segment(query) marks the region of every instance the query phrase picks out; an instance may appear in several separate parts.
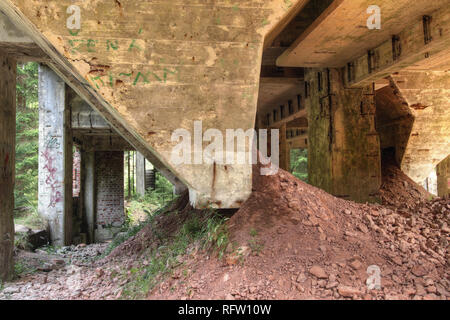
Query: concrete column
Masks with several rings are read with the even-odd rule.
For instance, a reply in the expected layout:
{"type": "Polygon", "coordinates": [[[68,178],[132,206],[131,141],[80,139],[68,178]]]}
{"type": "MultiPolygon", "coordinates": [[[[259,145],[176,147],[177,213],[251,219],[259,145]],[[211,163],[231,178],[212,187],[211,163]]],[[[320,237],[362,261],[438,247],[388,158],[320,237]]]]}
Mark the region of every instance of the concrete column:
{"type": "Polygon", "coordinates": [[[125,221],[124,202],[124,155],[123,151],[114,151],[110,152],[95,152],[95,160],[96,210],[96,223],[95,238],[96,242],[106,241],[112,239],[120,230],[125,221]]]}
{"type": "Polygon", "coordinates": [[[141,153],[137,152],[136,155],[136,191],[138,195],[144,196],[146,191],[145,184],[145,163],[146,161],[144,157],[141,153]]]}
{"type": "Polygon", "coordinates": [[[280,128],[280,134],[279,132],[280,142],[280,163],[279,165],[281,169],[288,171],[290,171],[290,160],[289,147],[287,141],[287,131],[286,124],[283,124],[280,128]]]}
{"type": "Polygon", "coordinates": [[[145,186],[146,190],[155,190],[156,186],[156,170],[152,164],[148,161],[146,159],[145,170],[146,168],[145,186]]]}
{"type": "Polygon", "coordinates": [[[87,152],[83,152],[82,155],[83,180],[83,187],[84,213],[85,221],[88,228],[88,233],[87,235],[89,243],[95,242],[94,234],[95,226],[95,165],[95,153],[91,151],[87,152]]]}
{"type": "Polygon", "coordinates": [[[70,111],[66,106],[66,96],[65,83],[49,67],[41,65],[39,69],[39,201],[38,210],[40,215],[48,221],[51,241],[55,245],[67,245],[71,244],[72,208],[72,140],[70,134],[70,111]]]}
{"type": "Polygon", "coordinates": [[[307,69],[305,77],[307,92],[305,101],[308,109],[309,130],[308,163],[308,175],[310,183],[334,195],[345,199],[363,202],[374,202],[379,200],[378,193],[381,183],[381,155],[379,137],[375,127],[375,103],[373,86],[348,89],[343,84],[344,77],[338,69],[307,69]]]}
{"type": "Polygon", "coordinates": [[[13,219],[14,199],[15,156],[15,134],[16,94],[16,63],[14,59],[0,54],[0,155],[0,281],[5,281],[11,279],[14,269],[13,257],[14,241],[14,223],[13,219]]]}
{"type": "Polygon", "coordinates": [[[437,180],[437,192],[439,197],[449,197],[450,195],[450,156],[448,156],[448,157],[438,164],[436,168],[437,180]]]}

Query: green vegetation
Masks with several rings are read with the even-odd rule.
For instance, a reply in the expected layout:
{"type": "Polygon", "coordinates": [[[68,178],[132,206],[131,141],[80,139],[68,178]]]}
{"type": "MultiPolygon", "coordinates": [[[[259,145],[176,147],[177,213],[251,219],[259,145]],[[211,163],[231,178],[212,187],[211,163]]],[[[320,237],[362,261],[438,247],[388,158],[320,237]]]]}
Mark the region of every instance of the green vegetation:
{"type": "Polygon", "coordinates": [[[308,182],[308,158],[307,149],[293,149],[290,154],[291,158],[291,173],[296,177],[301,180],[305,182],[308,182]]]}
{"type": "Polygon", "coordinates": [[[258,233],[256,229],[252,228],[250,231],[250,234],[251,238],[248,243],[249,243],[249,246],[253,254],[259,254],[262,250],[264,246],[258,238],[258,233]]]}
{"type": "MultiPolygon", "coordinates": [[[[123,232],[114,238],[100,258],[103,258],[107,256],[117,247],[128,239],[134,236],[140,231],[147,225],[153,223],[154,219],[160,214],[166,210],[166,206],[152,212],[146,212],[147,215],[145,220],[135,222],[131,223],[132,220],[129,218],[128,222],[124,226],[123,232]]],[[[133,212],[127,209],[127,213],[132,217],[133,216],[133,212]]],[[[144,201],[140,202],[145,205],[144,201]]]]}
{"type": "Polygon", "coordinates": [[[167,203],[175,199],[173,192],[173,186],[167,179],[158,172],[156,174],[156,186],[155,190],[148,190],[144,197],[135,194],[127,201],[126,211],[127,219],[124,225],[123,231],[127,231],[141,222],[145,222],[152,213],[166,206],[167,203]]]}
{"type": "Polygon", "coordinates": [[[28,235],[25,233],[18,233],[20,234],[16,234],[14,239],[15,245],[15,247],[19,249],[31,251],[32,247],[28,240],[28,235]]]}
{"type": "MultiPolygon", "coordinates": [[[[104,254],[107,255],[116,247],[130,237],[136,234],[145,227],[150,225],[159,247],[151,249],[143,255],[148,262],[138,268],[133,268],[130,271],[133,276],[133,280],[126,285],[123,292],[123,298],[128,299],[144,298],[148,292],[158,284],[165,277],[172,274],[175,268],[183,264],[182,257],[196,248],[207,251],[222,257],[229,243],[228,235],[228,231],[224,222],[228,219],[219,216],[215,210],[211,210],[199,213],[195,211],[182,214],[176,211],[168,211],[169,204],[148,215],[146,220],[130,227],[126,234],[115,239],[110,245],[104,254]],[[174,221],[184,221],[177,226],[175,231],[161,230],[161,223],[156,223],[157,216],[159,221],[162,219],[174,219],[174,221]]],[[[188,271],[184,270],[183,274],[187,277],[188,271]]]]}
{"type": "Polygon", "coordinates": [[[38,63],[29,63],[21,64],[19,63],[17,67],[17,99],[16,132],[17,137],[16,148],[16,176],[15,199],[16,212],[15,215],[17,222],[33,228],[41,226],[42,222],[37,215],[38,170],[38,124],[39,120],[38,101],[38,63]]]}

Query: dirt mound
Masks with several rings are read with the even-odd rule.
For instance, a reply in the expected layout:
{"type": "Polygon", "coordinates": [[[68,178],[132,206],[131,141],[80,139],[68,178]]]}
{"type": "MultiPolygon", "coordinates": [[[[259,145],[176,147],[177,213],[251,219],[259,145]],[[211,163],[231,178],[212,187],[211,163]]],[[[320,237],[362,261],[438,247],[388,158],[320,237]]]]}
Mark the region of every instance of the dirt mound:
{"type": "Polygon", "coordinates": [[[338,299],[346,298],[367,299],[413,298],[418,299],[445,299],[449,297],[448,266],[448,227],[441,222],[448,220],[450,209],[448,199],[429,204],[418,203],[413,210],[408,206],[399,211],[379,205],[358,204],[333,197],[325,192],[302,182],[281,169],[275,176],[260,176],[259,171],[254,172],[254,190],[251,196],[234,216],[227,222],[231,239],[225,260],[206,253],[200,253],[184,257],[183,266],[169,279],[159,285],[149,295],[150,299],[338,299]],[[366,271],[370,267],[380,271],[381,290],[369,290],[366,283],[369,276],[366,271]]]}
{"type": "Polygon", "coordinates": [[[189,197],[188,192],[185,192],[174,202],[167,207],[162,209],[161,213],[155,216],[155,219],[154,223],[147,223],[136,235],[131,237],[112,251],[105,260],[125,257],[138,256],[144,251],[157,248],[162,242],[161,235],[154,230],[164,230],[165,233],[169,235],[174,233],[185,220],[189,216],[185,213],[196,213],[193,211],[202,211],[193,209],[189,202],[189,197]],[[166,213],[175,213],[181,213],[176,215],[166,213]]]}
{"type": "Polygon", "coordinates": [[[382,185],[380,191],[381,200],[383,204],[393,206],[397,208],[414,208],[418,203],[418,202],[430,200],[433,196],[421,186],[416,183],[405,174],[401,170],[395,162],[395,161],[389,158],[384,158],[382,168],[382,185]]]}

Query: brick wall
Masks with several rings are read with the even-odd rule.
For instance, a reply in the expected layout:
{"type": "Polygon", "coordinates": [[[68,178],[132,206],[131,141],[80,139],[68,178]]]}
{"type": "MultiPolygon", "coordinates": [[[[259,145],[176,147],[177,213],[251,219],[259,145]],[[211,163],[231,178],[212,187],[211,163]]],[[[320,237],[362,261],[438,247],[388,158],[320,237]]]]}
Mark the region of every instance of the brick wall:
{"type": "Polygon", "coordinates": [[[124,207],[124,173],[123,175],[124,165],[123,152],[95,152],[95,159],[96,193],[96,210],[97,214],[96,221],[97,226],[96,235],[96,241],[102,241],[111,239],[119,232],[121,227],[125,220],[124,207]]]}

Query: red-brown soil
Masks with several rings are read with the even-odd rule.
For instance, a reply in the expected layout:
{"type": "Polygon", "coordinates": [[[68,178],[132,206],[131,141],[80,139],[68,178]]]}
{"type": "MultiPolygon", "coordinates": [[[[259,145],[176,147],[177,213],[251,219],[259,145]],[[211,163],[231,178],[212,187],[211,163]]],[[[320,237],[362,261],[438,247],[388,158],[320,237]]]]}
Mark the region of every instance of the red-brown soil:
{"type": "MultiPolygon", "coordinates": [[[[401,210],[391,209],[381,205],[358,204],[333,197],[325,192],[300,181],[281,169],[277,175],[261,176],[255,171],[254,192],[235,215],[227,222],[231,239],[235,249],[230,245],[226,259],[219,260],[216,256],[198,252],[184,258],[189,274],[184,276],[181,269],[171,278],[162,283],[149,294],[149,299],[339,299],[345,298],[366,299],[445,299],[449,298],[448,241],[448,223],[450,204],[449,200],[437,200],[425,203],[415,200],[415,208],[408,206],[401,210]],[[368,290],[366,283],[368,277],[367,268],[376,264],[381,270],[381,290],[368,290]]],[[[386,192],[383,199],[389,198],[386,192]]]]}
{"type": "Polygon", "coordinates": [[[392,160],[384,159],[382,170],[382,185],[380,191],[381,200],[383,204],[396,207],[397,208],[414,208],[418,202],[430,200],[433,196],[421,186],[417,184],[400,170],[396,164],[392,160]]]}

